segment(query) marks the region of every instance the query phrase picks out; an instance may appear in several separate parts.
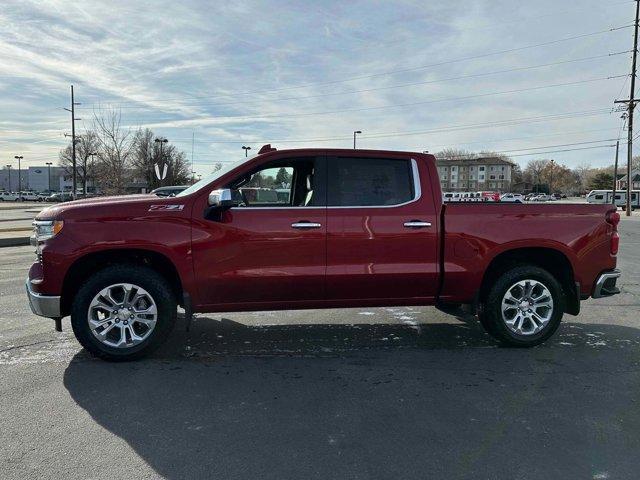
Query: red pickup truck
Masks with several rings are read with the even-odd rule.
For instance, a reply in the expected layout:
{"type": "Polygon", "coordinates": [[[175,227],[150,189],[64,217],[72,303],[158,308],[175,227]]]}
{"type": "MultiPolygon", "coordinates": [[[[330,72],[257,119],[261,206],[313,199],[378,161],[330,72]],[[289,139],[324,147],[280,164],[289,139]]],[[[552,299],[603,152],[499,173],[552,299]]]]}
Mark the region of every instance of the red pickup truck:
{"type": "Polygon", "coordinates": [[[90,352],[105,359],[130,359],[150,352],[167,338],[176,320],[177,306],[183,306],[188,321],[193,312],[209,312],[380,306],[469,304],[487,331],[505,345],[535,346],[553,335],[564,313],[578,315],[582,298],[616,295],[619,214],[610,205],[469,203],[443,204],[434,156],[419,153],[365,150],[309,149],[277,151],[265,146],[258,155],[227,166],[172,197],[141,195],[90,199],[55,205],[40,212],[34,223],[37,259],[30,269],[26,287],[33,313],[55,319],[59,330],[61,317],[69,315],[76,338],[90,352]]]}

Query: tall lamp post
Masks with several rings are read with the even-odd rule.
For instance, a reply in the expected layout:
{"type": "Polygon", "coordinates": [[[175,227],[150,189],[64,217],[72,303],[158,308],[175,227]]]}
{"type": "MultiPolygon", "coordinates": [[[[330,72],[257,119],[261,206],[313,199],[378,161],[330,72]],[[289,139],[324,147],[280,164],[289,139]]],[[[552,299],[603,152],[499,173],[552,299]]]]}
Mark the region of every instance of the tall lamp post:
{"type": "Polygon", "coordinates": [[[9,182],[8,191],[10,192],[12,191],[11,184],[11,167],[13,167],[9,164],[7,164],[6,167],[8,170],[8,178],[9,182]]]}
{"type": "MultiPolygon", "coordinates": [[[[163,150],[163,144],[165,144],[168,142],[167,138],[156,138],[154,141],[159,144],[160,148],[160,161],[164,163],[163,150]]],[[[162,179],[159,178],[159,184],[162,185],[162,179]]]]}
{"type": "Polygon", "coordinates": [[[51,191],[51,168],[52,162],[46,162],[45,164],[47,165],[48,171],[48,191],[51,191]]]}
{"type": "Polygon", "coordinates": [[[356,136],[357,134],[361,134],[363,132],[358,130],[353,132],[353,149],[356,149],[356,136]]]}
{"type": "Polygon", "coordinates": [[[251,147],[249,146],[244,146],[244,144],[241,148],[245,151],[245,157],[248,157],[248,150],[251,150],[251,147]]]}
{"type": "Polygon", "coordinates": [[[18,181],[19,179],[18,186],[18,193],[19,199],[21,202],[22,198],[22,184],[21,179],[22,181],[21,172],[21,161],[23,158],[23,156],[19,156],[17,155],[13,157],[18,160],[18,181]]]}

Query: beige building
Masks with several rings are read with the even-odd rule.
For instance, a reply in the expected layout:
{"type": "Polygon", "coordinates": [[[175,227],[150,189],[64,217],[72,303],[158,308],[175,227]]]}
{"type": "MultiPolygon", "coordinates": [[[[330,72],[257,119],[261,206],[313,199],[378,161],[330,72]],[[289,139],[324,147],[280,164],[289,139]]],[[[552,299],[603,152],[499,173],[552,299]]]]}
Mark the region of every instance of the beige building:
{"type": "Polygon", "coordinates": [[[483,157],[479,158],[457,160],[437,159],[437,165],[442,191],[454,192],[459,191],[496,191],[505,192],[510,190],[512,181],[512,172],[514,164],[496,157],[483,157]]]}

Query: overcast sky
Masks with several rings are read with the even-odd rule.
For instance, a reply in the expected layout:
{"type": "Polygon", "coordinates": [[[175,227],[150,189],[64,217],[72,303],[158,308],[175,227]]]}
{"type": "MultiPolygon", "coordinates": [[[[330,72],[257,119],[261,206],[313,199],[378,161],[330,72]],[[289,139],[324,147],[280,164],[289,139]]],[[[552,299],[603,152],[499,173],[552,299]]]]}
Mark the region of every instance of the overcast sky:
{"type": "Polygon", "coordinates": [[[513,152],[518,163],[545,157],[573,166],[583,163],[599,166],[613,163],[614,148],[589,148],[611,144],[621,129],[620,113],[610,113],[614,98],[627,96],[630,65],[630,53],[608,56],[632,49],[632,28],[606,31],[633,23],[634,1],[607,0],[513,2],[500,0],[360,1],[169,1],[165,2],[37,0],[2,0],[0,7],[0,154],[2,167],[20,153],[28,166],[56,160],[70,128],[69,114],[61,108],[69,105],[69,84],[75,85],[80,131],[89,126],[96,110],[119,107],[124,125],[148,127],[175,143],[191,157],[192,138],[195,134],[194,169],[207,174],[214,163],[234,160],[243,155],[243,143],[256,150],[268,141],[278,148],[319,147],[351,147],[353,130],[362,130],[359,147],[433,152],[446,147],[513,152]],[[540,151],[590,147],[584,150],[527,156],[538,146],[540,151]]]}

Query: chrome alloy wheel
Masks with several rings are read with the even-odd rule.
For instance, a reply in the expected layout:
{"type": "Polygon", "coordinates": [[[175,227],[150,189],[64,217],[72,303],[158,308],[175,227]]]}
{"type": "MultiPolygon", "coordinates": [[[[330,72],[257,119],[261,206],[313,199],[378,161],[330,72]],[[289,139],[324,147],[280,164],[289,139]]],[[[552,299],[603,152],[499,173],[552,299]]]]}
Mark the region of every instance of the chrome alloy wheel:
{"type": "Polygon", "coordinates": [[[144,289],[136,285],[125,283],[118,283],[104,288],[93,297],[88,309],[88,324],[93,335],[102,343],[108,346],[118,348],[128,348],[136,345],[147,339],[154,329],[157,321],[157,306],[151,295],[144,289]]]}
{"type": "Polygon", "coordinates": [[[551,318],[553,313],[553,298],[548,288],[538,280],[527,279],[517,282],[508,289],[503,297],[501,306],[502,318],[508,328],[513,332],[520,335],[533,335],[541,331],[547,324],[551,318]]]}

